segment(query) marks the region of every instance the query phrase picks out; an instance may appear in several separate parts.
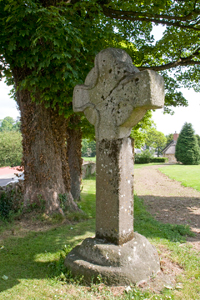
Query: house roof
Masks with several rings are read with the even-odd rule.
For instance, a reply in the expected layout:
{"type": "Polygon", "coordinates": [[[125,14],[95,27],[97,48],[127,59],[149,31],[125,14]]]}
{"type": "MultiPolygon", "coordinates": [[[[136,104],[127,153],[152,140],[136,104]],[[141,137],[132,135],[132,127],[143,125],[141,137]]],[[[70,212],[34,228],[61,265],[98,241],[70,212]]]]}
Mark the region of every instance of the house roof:
{"type": "Polygon", "coordinates": [[[165,154],[175,154],[176,141],[172,141],[161,151],[165,154]]]}

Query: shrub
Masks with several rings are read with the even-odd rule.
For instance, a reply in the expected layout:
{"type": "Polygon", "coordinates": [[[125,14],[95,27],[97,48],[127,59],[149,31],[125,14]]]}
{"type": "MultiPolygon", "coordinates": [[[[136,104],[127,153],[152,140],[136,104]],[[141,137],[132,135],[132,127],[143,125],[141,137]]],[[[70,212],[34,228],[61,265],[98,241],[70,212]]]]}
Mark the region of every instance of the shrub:
{"type": "Polygon", "coordinates": [[[152,155],[151,151],[147,150],[143,151],[142,153],[138,154],[135,155],[135,163],[137,164],[150,163],[150,162],[153,157],[153,153],[152,155]]]}
{"type": "Polygon", "coordinates": [[[167,158],[165,157],[154,157],[150,159],[150,162],[162,163],[167,161],[167,158]]]}
{"type": "Polygon", "coordinates": [[[91,141],[87,139],[83,139],[82,142],[82,157],[95,157],[96,155],[96,142],[93,140],[91,141]]]}
{"type": "Polygon", "coordinates": [[[8,197],[5,192],[2,192],[0,195],[0,218],[3,219],[9,219],[10,216],[12,211],[13,211],[13,204],[12,197],[8,197]]]}

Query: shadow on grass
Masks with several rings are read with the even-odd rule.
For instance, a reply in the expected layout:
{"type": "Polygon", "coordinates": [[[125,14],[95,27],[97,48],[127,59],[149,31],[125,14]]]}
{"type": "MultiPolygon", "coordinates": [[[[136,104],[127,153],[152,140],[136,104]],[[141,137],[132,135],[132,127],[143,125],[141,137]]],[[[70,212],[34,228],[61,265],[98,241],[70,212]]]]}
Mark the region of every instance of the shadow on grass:
{"type": "MultiPolygon", "coordinates": [[[[81,208],[83,209],[90,219],[89,220],[72,225],[63,225],[47,231],[41,232],[31,232],[24,237],[13,237],[5,239],[3,245],[0,245],[0,291],[7,290],[20,283],[21,279],[45,279],[54,276],[51,266],[54,263],[59,260],[61,249],[66,245],[73,247],[84,240],[85,238],[94,236],[95,230],[95,221],[94,217],[95,213],[95,196],[94,192],[95,180],[84,181],[90,188],[85,187],[82,196],[82,200],[80,203],[81,208]]],[[[146,210],[142,201],[136,195],[135,200],[135,212],[134,216],[135,230],[146,237],[153,238],[167,239],[171,241],[184,241],[184,235],[189,234],[189,228],[181,225],[162,224],[155,220],[146,210]]]]}
{"type": "Polygon", "coordinates": [[[64,247],[65,244],[73,247],[87,237],[94,236],[94,230],[95,224],[94,219],[72,225],[62,226],[43,232],[32,232],[24,237],[15,237],[7,238],[0,246],[0,292],[11,288],[15,285],[19,284],[21,279],[43,279],[53,276],[51,266],[53,261],[54,262],[59,259],[61,251],[64,247]]]}
{"type": "Polygon", "coordinates": [[[135,215],[137,216],[135,222],[136,228],[139,228],[140,232],[147,237],[151,234],[156,235],[169,239],[173,241],[177,239],[180,240],[179,235],[184,236],[186,235],[193,236],[195,235],[191,232],[189,228],[190,226],[196,228],[196,232],[200,230],[200,220],[199,216],[200,206],[199,198],[189,197],[168,197],[152,196],[140,195],[140,199],[135,195],[135,215]],[[143,205],[143,201],[147,205],[148,209],[152,214],[156,215],[156,221],[154,218],[148,211],[147,213],[145,206],[143,205]],[[150,227],[146,231],[145,227],[145,223],[148,223],[150,227]],[[160,236],[159,231],[162,231],[160,236]],[[153,229],[151,232],[151,227],[153,229]]]}

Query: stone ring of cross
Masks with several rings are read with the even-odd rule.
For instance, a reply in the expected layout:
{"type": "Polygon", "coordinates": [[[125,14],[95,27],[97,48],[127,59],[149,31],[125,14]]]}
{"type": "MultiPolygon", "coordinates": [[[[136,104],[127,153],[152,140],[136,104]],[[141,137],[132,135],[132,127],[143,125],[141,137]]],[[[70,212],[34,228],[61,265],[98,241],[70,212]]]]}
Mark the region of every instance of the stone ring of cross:
{"type": "Polygon", "coordinates": [[[90,71],[85,80],[84,85],[77,85],[74,90],[73,101],[73,108],[75,112],[83,111],[89,122],[95,125],[96,138],[99,140],[108,138],[109,139],[128,137],[132,128],[141,120],[148,109],[154,109],[163,107],[164,97],[164,82],[162,77],[152,70],[146,70],[141,72],[133,65],[131,57],[122,49],[109,48],[101,51],[96,57],[94,68],[90,71]]]}

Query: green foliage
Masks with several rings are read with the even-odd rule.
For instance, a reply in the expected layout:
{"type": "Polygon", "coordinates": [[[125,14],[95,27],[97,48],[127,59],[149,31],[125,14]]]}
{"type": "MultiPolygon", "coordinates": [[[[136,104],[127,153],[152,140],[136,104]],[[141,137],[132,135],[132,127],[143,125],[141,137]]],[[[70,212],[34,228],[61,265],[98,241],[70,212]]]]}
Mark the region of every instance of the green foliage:
{"type": "Polygon", "coordinates": [[[12,198],[7,196],[5,192],[4,192],[0,194],[0,218],[3,219],[9,219],[11,215],[13,208],[13,203],[12,198]]]}
{"type": "Polygon", "coordinates": [[[19,130],[20,126],[20,123],[17,119],[16,123],[12,117],[5,117],[2,121],[1,119],[0,128],[0,167],[5,166],[16,166],[21,164],[22,152],[22,138],[21,134],[19,130]]]}
{"type": "Polygon", "coordinates": [[[14,131],[3,131],[5,132],[0,132],[0,167],[7,166],[17,166],[21,164],[22,154],[22,137],[20,132],[14,131]]]}
{"type": "Polygon", "coordinates": [[[197,133],[195,136],[196,136],[198,142],[199,148],[200,146],[200,137],[197,133]]]}
{"type": "Polygon", "coordinates": [[[107,1],[108,9],[107,15],[111,14],[110,7],[113,9],[112,16],[117,18],[116,24],[120,19],[122,28],[121,29],[125,37],[129,37],[135,44],[137,50],[131,54],[134,58],[134,62],[140,69],[151,68],[162,73],[165,79],[165,89],[166,93],[165,108],[165,112],[172,112],[171,106],[177,106],[188,105],[179,89],[183,85],[186,87],[192,87],[196,90],[199,90],[199,84],[200,68],[199,63],[200,59],[199,42],[199,33],[200,29],[198,19],[199,11],[200,7],[195,0],[190,1],[124,1],[123,4],[118,1],[107,1]],[[153,40],[153,36],[149,35],[151,25],[162,24],[163,36],[154,45],[153,40]],[[132,26],[137,24],[141,21],[146,31],[145,37],[139,36],[133,36],[132,26]],[[124,19],[128,18],[124,24],[120,16],[124,19]],[[171,68],[172,72],[165,71],[171,68]]]}
{"type": "Polygon", "coordinates": [[[149,129],[153,127],[151,126],[154,126],[154,123],[152,119],[152,113],[150,109],[149,111],[147,111],[142,120],[135,126],[133,128],[130,135],[134,140],[134,147],[137,148],[141,149],[142,146],[144,146],[148,133],[149,129]]]}
{"type": "Polygon", "coordinates": [[[14,123],[14,119],[11,117],[6,117],[2,120],[0,128],[0,131],[11,131],[13,129],[14,123]]]}
{"type": "Polygon", "coordinates": [[[161,132],[157,131],[155,128],[151,128],[148,130],[148,134],[145,142],[147,147],[154,148],[157,153],[158,157],[159,156],[162,150],[166,144],[166,139],[165,135],[161,132]]]}
{"type": "Polygon", "coordinates": [[[143,151],[139,154],[135,154],[135,163],[138,164],[150,163],[151,159],[153,158],[153,154],[152,151],[151,151],[147,149],[148,150],[143,151]]]}
{"type": "Polygon", "coordinates": [[[154,157],[150,159],[150,162],[154,163],[153,162],[157,163],[161,162],[159,163],[163,163],[167,161],[167,158],[163,157],[154,157]]]}
{"type": "Polygon", "coordinates": [[[148,212],[147,211],[142,199],[141,199],[136,196],[134,196],[134,211],[135,221],[134,226],[135,224],[135,230],[147,237],[152,236],[150,237],[155,237],[157,236],[168,239],[175,242],[183,242],[186,240],[185,237],[186,235],[191,236],[195,235],[190,231],[190,229],[188,225],[165,224],[161,223],[160,223],[152,217],[152,215],[148,212]]]}
{"type": "Polygon", "coordinates": [[[158,163],[162,163],[166,162],[167,158],[163,157],[154,157],[152,151],[151,151],[147,149],[144,151],[143,151],[139,154],[135,154],[135,164],[158,163]]]}
{"type": "Polygon", "coordinates": [[[20,123],[18,119],[15,123],[15,120],[13,118],[8,116],[9,117],[6,117],[2,120],[0,120],[0,132],[9,131],[19,131],[20,129],[20,123]]]}
{"type": "Polygon", "coordinates": [[[62,208],[63,210],[66,209],[66,205],[68,201],[67,200],[67,195],[65,194],[59,194],[59,198],[61,210],[62,208]]]}
{"type": "Polygon", "coordinates": [[[81,195],[81,199],[82,199],[79,205],[80,209],[82,209],[84,213],[89,217],[87,218],[95,218],[96,214],[96,185],[95,187],[96,177],[94,176],[90,176],[92,177],[83,180],[83,189],[81,195]]]}
{"type": "Polygon", "coordinates": [[[84,157],[95,157],[96,155],[96,142],[93,140],[91,141],[87,139],[83,139],[82,142],[82,148],[81,155],[84,157]]]}
{"type": "Polygon", "coordinates": [[[166,72],[161,72],[161,74],[164,78],[165,84],[165,101],[164,112],[167,113],[172,114],[174,113],[172,107],[187,106],[188,104],[188,102],[184,97],[181,91],[179,90],[181,87],[180,81],[178,81],[175,79],[170,77],[170,76],[169,72],[164,71],[166,72]]]}
{"type": "Polygon", "coordinates": [[[183,165],[177,164],[175,165],[171,165],[163,167],[165,168],[160,168],[161,172],[173,179],[181,182],[183,186],[190,187],[191,187],[199,191],[200,191],[200,165],[183,165]]]}
{"type": "Polygon", "coordinates": [[[82,157],[83,160],[86,161],[96,162],[96,157],[82,157]]]}
{"type": "Polygon", "coordinates": [[[112,40],[105,39],[111,35],[115,36],[113,29],[106,23],[102,24],[100,8],[93,0],[90,4],[85,1],[78,1],[74,6],[69,2],[48,3],[41,1],[29,0],[28,5],[22,1],[17,2],[13,0],[7,1],[0,1],[0,27],[1,35],[0,44],[1,54],[0,58],[2,65],[2,75],[6,76],[8,83],[14,83],[12,70],[20,70],[20,79],[17,73],[17,81],[18,89],[26,89],[31,92],[32,100],[39,103],[44,102],[46,107],[54,107],[58,106],[60,114],[64,113],[67,118],[73,113],[71,105],[73,87],[78,83],[82,83],[88,73],[92,67],[94,57],[101,49],[113,44],[112,40]]]}
{"type": "MultiPolygon", "coordinates": [[[[73,113],[71,105],[73,87],[78,83],[83,83],[85,77],[93,65],[94,56],[102,49],[108,47],[117,47],[125,49],[133,59],[134,64],[141,69],[149,68],[161,71],[165,78],[166,100],[165,107],[170,112],[170,106],[188,105],[186,101],[178,89],[183,85],[193,87],[197,90],[199,86],[199,61],[200,57],[199,50],[199,25],[198,21],[199,5],[195,0],[178,2],[174,1],[157,1],[153,4],[149,1],[99,1],[95,0],[89,1],[85,0],[67,1],[45,1],[29,0],[28,2],[11,0],[0,0],[0,70],[1,76],[5,76],[9,85],[14,83],[13,74],[18,88],[30,91],[33,100],[39,103],[44,102],[46,107],[59,107],[59,111],[68,117],[73,113]],[[151,33],[153,24],[161,24],[166,26],[162,38],[155,43],[151,33]],[[165,69],[175,69],[173,76],[165,69]]],[[[86,136],[92,129],[86,120],[87,125],[82,127],[87,131],[86,136]]]]}
{"type": "Polygon", "coordinates": [[[70,282],[70,278],[71,280],[73,278],[70,271],[68,271],[64,265],[64,261],[66,257],[72,249],[73,248],[68,245],[64,245],[63,249],[60,252],[59,259],[53,262],[49,265],[48,272],[48,276],[51,278],[55,278],[56,280],[70,282]]]}
{"type": "MultiPolygon", "coordinates": [[[[119,300],[140,299],[165,300],[174,299],[179,300],[198,299],[199,293],[199,276],[197,268],[199,261],[198,253],[193,250],[187,243],[182,243],[185,239],[185,235],[191,235],[188,226],[164,224],[158,222],[147,212],[142,200],[135,196],[135,230],[144,235],[154,244],[158,250],[161,246],[162,252],[166,250],[169,259],[183,267],[184,271],[183,276],[176,278],[182,283],[183,289],[178,290],[174,289],[163,289],[160,294],[156,292],[152,293],[149,289],[145,290],[140,289],[132,285],[121,294],[121,287],[118,295],[116,287],[112,293],[112,289],[102,284],[101,278],[99,278],[100,284],[95,285],[93,284],[89,287],[82,284],[82,278],[74,278],[70,272],[64,267],[64,259],[73,247],[82,242],[85,238],[93,236],[95,231],[95,224],[94,219],[71,225],[61,224],[49,228],[48,231],[46,225],[38,231],[34,231],[31,226],[31,231],[27,232],[28,229],[24,232],[17,228],[16,223],[11,224],[10,231],[15,229],[15,236],[8,237],[8,230],[6,235],[2,235],[0,250],[0,265],[1,273],[9,278],[6,280],[0,280],[0,284],[1,294],[0,299],[17,299],[20,294],[20,299],[66,299],[66,294],[68,299],[98,299],[119,300]]],[[[95,207],[95,180],[92,181],[84,180],[84,194],[88,196],[85,200],[85,206],[90,207],[93,203],[95,207]]]]}
{"type": "Polygon", "coordinates": [[[169,134],[165,136],[166,138],[166,146],[173,141],[173,134],[171,134],[173,133],[169,134]]]}
{"type": "Polygon", "coordinates": [[[175,155],[177,161],[182,163],[185,165],[196,165],[200,163],[200,150],[196,136],[195,136],[193,128],[191,123],[185,123],[179,135],[176,146],[175,155]]]}
{"type": "Polygon", "coordinates": [[[16,187],[18,188],[13,188],[13,186],[12,185],[8,185],[7,187],[1,190],[0,191],[0,219],[4,220],[8,220],[10,221],[12,217],[16,216],[14,215],[19,215],[22,211],[23,204],[22,193],[20,186],[16,187]]]}

